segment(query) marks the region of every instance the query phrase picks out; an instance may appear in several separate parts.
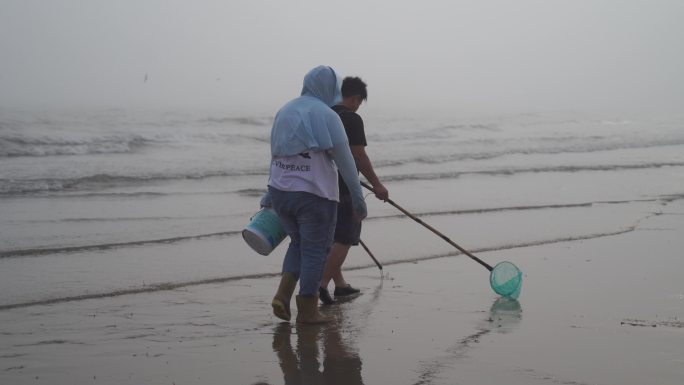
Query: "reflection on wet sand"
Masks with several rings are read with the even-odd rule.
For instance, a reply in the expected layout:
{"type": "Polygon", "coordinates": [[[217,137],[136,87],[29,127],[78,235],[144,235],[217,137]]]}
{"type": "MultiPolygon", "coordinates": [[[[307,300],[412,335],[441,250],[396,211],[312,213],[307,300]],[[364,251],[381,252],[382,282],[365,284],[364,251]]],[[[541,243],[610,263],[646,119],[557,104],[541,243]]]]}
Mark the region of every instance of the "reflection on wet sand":
{"type": "Polygon", "coordinates": [[[507,333],[513,330],[519,323],[522,319],[522,309],[520,303],[516,300],[502,297],[496,300],[492,305],[490,309],[490,316],[487,321],[491,323],[490,330],[493,329],[500,333],[507,333]]]}
{"type": "Polygon", "coordinates": [[[447,354],[422,362],[418,374],[418,379],[414,384],[425,384],[432,383],[439,375],[440,371],[451,366],[451,363],[461,358],[465,355],[467,350],[480,341],[482,337],[494,331],[498,333],[507,333],[513,330],[519,323],[522,319],[522,309],[518,301],[510,298],[501,297],[494,302],[490,308],[487,318],[483,320],[479,324],[476,332],[461,339],[446,350],[447,354]]]}
{"type": "Polygon", "coordinates": [[[372,312],[379,298],[384,279],[381,279],[376,288],[363,295],[370,300],[360,306],[349,308],[342,304],[325,308],[324,312],[335,320],[329,324],[317,325],[292,325],[288,323],[280,323],[274,328],[273,343],[273,349],[277,356],[283,375],[285,385],[304,385],[329,384],[360,385],[364,384],[362,376],[362,361],[354,342],[359,338],[348,338],[356,333],[354,329],[361,327],[372,312]],[[293,333],[296,337],[296,344],[292,345],[293,333]],[[347,318],[354,318],[354,323],[350,324],[347,318]],[[347,338],[343,338],[342,331],[343,329],[347,338]],[[345,314],[353,308],[352,314],[345,314]]]}
{"type": "Polygon", "coordinates": [[[297,325],[293,327],[288,323],[281,323],[274,329],[273,348],[278,357],[286,385],[344,384],[357,385],[363,384],[361,373],[362,362],[359,356],[341,337],[337,323],[326,325],[297,325]],[[294,348],[291,339],[293,328],[296,332],[296,344],[294,348]],[[323,357],[321,365],[321,345],[323,357]]]}

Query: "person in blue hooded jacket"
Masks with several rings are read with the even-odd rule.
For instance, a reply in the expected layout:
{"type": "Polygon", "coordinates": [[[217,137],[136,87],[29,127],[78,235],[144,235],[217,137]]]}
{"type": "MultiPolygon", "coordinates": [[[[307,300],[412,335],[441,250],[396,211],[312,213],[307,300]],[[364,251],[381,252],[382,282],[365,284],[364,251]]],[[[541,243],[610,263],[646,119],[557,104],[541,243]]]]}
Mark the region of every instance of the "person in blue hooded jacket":
{"type": "Polygon", "coordinates": [[[285,104],[277,113],[271,130],[271,163],[267,194],[262,200],[262,205],[273,207],[290,239],[290,243],[284,258],[280,284],[272,302],[273,312],[278,318],[289,321],[291,317],[290,302],[298,280],[300,289],[296,299],[298,313],[296,319],[298,323],[323,323],[329,320],[318,312],[318,295],[324,267],[334,235],[339,197],[338,172],[349,189],[355,214],[361,219],[365,218],[367,212],[355,163],[350,150],[344,127],[338,115],[330,108],[341,101],[341,79],[331,67],[319,66],[306,73],[301,96],[285,104]]]}

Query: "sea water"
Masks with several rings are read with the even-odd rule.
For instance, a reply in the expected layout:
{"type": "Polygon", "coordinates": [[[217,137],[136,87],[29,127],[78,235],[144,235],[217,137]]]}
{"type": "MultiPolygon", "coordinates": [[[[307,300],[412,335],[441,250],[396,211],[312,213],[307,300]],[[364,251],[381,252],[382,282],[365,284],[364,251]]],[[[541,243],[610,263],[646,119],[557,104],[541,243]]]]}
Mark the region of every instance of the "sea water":
{"type": "MultiPolygon", "coordinates": [[[[267,257],[254,253],[238,235],[259,207],[257,202],[267,187],[272,115],[231,115],[219,112],[137,111],[114,109],[94,111],[36,111],[0,110],[0,304],[1,308],[170,288],[261,275],[278,275],[287,241],[267,257]]],[[[654,214],[667,201],[684,198],[684,116],[597,114],[567,112],[472,116],[452,114],[409,116],[383,115],[362,110],[368,143],[367,150],[377,173],[389,190],[392,199],[468,249],[485,251],[614,234],[635,229],[641,219],[654,214]]],[[[454,249],[369,193],[369,217],[364,223],[363,238],[380,262],[393,263],[458,254],[454,249]]],[[[375,266],[360,248],[354,248],[346,267],[375,266]]]]}

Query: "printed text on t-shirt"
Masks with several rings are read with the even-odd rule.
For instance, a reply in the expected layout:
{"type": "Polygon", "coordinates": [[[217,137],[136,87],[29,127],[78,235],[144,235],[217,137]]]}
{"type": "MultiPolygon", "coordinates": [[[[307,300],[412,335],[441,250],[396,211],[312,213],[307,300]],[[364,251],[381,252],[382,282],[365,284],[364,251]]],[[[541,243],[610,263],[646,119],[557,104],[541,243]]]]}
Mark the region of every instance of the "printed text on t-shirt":
{"type": "Polygon", "coordinates": [[[302,165],[294,164],[288,164],[284,163],[279,160],[273,160],[273,165],[279,168],[287,171],[304,172],[308,172],[312,171],[310,165],[306,164],[302,165]]]}

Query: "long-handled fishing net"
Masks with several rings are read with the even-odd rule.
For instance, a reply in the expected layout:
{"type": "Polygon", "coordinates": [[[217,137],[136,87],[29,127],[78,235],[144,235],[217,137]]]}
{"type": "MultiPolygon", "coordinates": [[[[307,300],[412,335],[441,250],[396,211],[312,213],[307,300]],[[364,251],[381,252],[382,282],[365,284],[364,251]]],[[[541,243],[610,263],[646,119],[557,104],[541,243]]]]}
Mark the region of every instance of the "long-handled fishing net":
{"type": "MultiPolygon", "coordinates": [[[[495,292],[504,297],[515,299],[519,298],[522,284],[522,272],[512,263],[508,261],[504,261],[497,264],[493,267],[471,253],[454,242],[443,234],[421,220],[400,206],[390,199],[387,199],[387,202],[415,221],[419,223],[437,235],[451,245],[486,268],[490,273],[490,285],[495,292]]],[[[362,186],[373,192],[373,188],[361,181],[362,186]]]]}

